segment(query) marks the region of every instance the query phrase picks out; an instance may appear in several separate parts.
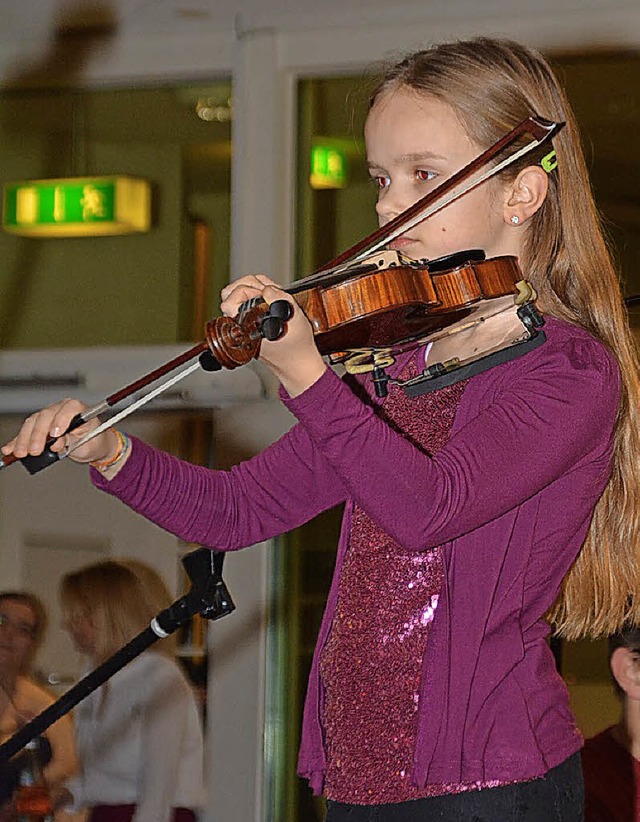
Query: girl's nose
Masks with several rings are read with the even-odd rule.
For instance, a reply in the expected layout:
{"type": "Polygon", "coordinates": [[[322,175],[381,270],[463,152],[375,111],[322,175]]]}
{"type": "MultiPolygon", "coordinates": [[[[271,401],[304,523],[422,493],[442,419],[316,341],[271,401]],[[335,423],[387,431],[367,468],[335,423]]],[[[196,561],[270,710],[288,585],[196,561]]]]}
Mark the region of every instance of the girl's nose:
{"type": "Polygon", "coordinates": [[[376,211],[381,225],[384,225],[394,218],[408,207],[410,203],[404,201],[398,190],[392,186],[390,186],[382,192],[376,204],[376,211]]]}
{"type": "Polygon", "coordinates": [[[376,209],[380,225],[384,225],[394,218],[399,212],[391,207],[388,200],[377,200],[376,209]]]}

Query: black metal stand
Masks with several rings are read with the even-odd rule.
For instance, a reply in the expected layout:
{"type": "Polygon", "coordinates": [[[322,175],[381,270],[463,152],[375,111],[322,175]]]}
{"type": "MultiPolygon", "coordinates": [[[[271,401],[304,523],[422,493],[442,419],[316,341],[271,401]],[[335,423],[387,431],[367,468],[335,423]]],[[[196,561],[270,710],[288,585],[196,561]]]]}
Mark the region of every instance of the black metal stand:
{"type": "Polygon", "coordinates": [[[154,617],[149,627],[135,637],[112,656],[82,679],[45,710],[39,714],[0,746],[0,774],[10,758],[20,751],[29,742],[39,736],[57,720],[67,713],[129,662],[157,641],[170,635],[197,613],[210,620],[215,620],[232,612],[235,608],[222,577],[222,565],[225,554],[204,548],[199,548],[183,557],[182,562],[191,583],[191,588],[185,595],[154,617]]]}

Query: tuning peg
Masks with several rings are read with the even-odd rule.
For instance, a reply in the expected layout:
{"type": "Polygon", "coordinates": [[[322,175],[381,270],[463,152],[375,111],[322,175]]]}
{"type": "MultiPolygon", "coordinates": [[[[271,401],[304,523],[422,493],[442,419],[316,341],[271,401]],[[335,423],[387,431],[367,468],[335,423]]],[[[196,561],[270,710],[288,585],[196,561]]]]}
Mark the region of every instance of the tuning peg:
{"type": "Polygon", "coordinates": [[[283,335],[286,328],[286,322],[293,314],[293,309],[290,303],[285,300],[277,300],[270,304],[268,312],[263,319],[260,326],[260,333],[266,339],[272,341],[278,339],[283,335]]]}

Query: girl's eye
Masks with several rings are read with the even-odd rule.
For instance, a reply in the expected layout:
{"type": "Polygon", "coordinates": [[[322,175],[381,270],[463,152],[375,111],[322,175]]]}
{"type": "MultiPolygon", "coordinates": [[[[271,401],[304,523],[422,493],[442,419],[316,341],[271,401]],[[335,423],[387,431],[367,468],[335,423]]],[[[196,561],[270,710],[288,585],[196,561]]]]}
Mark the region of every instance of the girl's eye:
{"type": "Polygon", "coordinates": [[[429,181],[433,180],[436,176],[435,172],[422,169],[418,169],[415,173],[417,179],[421,181],[429,181]]]}
{"type": "Polygon", "coordinates": [[[388,187],[390,183],[390,178],[387,176],[381,175],[377,175],[371,178],[372,182],[377,189],[382,190],[388,187]]]}

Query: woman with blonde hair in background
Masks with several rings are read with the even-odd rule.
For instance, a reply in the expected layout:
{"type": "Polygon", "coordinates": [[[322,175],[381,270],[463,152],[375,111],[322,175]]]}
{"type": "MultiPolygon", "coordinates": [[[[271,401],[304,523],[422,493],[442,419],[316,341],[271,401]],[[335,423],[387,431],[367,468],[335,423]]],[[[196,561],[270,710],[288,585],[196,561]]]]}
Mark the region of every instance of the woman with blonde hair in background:
{"type": "MultiPolygon", "coordinates": [[[[81,774],[67,783],[68,799],[73,810],[88,809],[90,822],[147,822],[192,822],[203,798],[203,743],[202,724],[194,696],[185,677],[171,656],[170,646],[163,642],[135,658],[80,704],[76,710],[76,737],[81,766],[81,774]]],[[[136,562],[106,560],[83,568],[62,578],[60,592],[65,624],[77,648],[97,667],[147,627],[157,612],[171,603],[171,598],[163,582],[153,569],[136,562]]]]}

